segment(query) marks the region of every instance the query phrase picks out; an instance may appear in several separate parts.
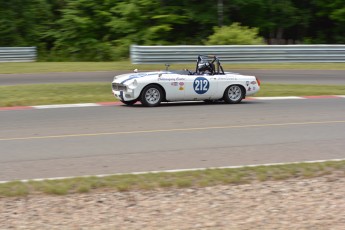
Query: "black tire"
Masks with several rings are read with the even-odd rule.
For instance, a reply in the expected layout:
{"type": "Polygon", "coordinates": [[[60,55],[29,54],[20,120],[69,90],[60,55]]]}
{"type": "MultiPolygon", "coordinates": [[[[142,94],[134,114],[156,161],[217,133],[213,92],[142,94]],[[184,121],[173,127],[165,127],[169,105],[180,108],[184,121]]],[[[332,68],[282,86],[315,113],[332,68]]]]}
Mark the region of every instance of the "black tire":
{"type": "Polygon", "coordinates": [[[135,104],[138,100],[125,101],[121,100],[121,102],[129,106],[131,106],[135,104]]]}
{"type": "Polygon", "coordinates": [[[224,95],[224,101],[229,104],[236,104],[241,102],[245,95],[245,92],[243,87],[239,85],[231,85],[225,90],[224,95]]]}
{"type": "Polygon", "coordinates": [[[161,102],[163,98],[163,91],[161,87],[156,85],[147,85],[142,91],[140,98],[141,103],[145,106],[150,107],[158,106],[161,102]]]}

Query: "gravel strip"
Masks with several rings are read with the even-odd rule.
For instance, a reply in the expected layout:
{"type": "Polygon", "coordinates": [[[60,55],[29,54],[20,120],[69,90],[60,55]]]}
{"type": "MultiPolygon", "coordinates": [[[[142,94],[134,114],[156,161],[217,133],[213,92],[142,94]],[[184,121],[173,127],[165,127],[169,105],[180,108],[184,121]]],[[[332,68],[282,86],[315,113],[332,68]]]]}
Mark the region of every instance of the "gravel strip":
{"type": "Polygon", "coordinates": [[[309,179],[293,179],[282,181],[257,182],[243,185],[226,185],[210,187],[147,191],[116,192],[112,191],[99,191],[86,194],[73,194],[65,196],[33,195],[22,198],[0,198],[0,229],[121,229],[175,229],[314,229],[345,229],[345,182],[344,171],[337,174],[309,179]]]}

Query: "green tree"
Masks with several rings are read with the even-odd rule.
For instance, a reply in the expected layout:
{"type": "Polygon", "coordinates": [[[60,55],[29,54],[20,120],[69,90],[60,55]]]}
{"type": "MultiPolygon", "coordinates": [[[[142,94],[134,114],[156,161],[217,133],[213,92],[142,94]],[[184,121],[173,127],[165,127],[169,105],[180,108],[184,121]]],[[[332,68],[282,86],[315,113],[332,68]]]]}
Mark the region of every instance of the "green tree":
{"type": "Polygon", "coordinates": [[[298,35],[302,35],[309,22],[311,14],[305,0],[227,0],[225,5],[228,7],[225,10],[228,19],[227,20],[231,22],[235,21],[247,26],[259,28],[261,37],[262,36],[270,43],[284,43],[285,40],[290,39],[297,40],[299,39],[298,35]],[[306,5],[306,8],[302,8],[306,5]],[[299,6],[303,6],[300,9],[299,6]]]}
{"type": "Polygon", "coordinates": [[[110,14],[105,6],[104,1],[98,0],[93,1],[91,0],[80,0],[76,1],[72,0],[66,0],[66,6],[61,11],[61,17],[57,22],[57,27],[51,35],[55,38],[53,51],[55,55],[67,57],[70,60],[81,60],[85,61],[92,60],[98,61],[103,60],[112,60],[112,48],[108,41],[109,33],[108,34],[109,29],[106,27],[105,23],[110,20],[110,14]]]}
{"type": "Polygon", "coordinates": [[[54,50],[58,54],[65,56],[69,56],[71,60],[113,60],[120,57],[124,57],[128,56],[129,45],[134,43],[143,45],[168,44],[176,42],[175,31],[174,26],[186,23],[188,17],[174,11],[181,9],[178,7],[164,4],[159,0],[107,0],[103,1],[85,0],[67,0],[65,8],[61,11],[62,15],[60,20],[58,20],[59,29],[55,31],[54,35],[56,39],[54,50]]]}
{"type": "Polygon", "coordinates": [[[205,44],[210,45],[251,45],[264,44],[263,39],[263,38],[258,36],[258,29],[256,28],[251,28],[244,26],[242,26],[238,23],[233,23],[232,25],[228,26],[218,27],[214,27],[214,34],[213,34],[207,38],[209,39],[205,42],[205,44]]]}
{"type": "Polygon", "coordinates": [[[344,25],[345,19],[345,5],[343,0],[315,0],[310,4],[313,10],[314,16],[308,29],[309,40],[311,43],[338,44],[345,44],[345,29],[344,25]]]}
{"type": "Polygon", "coordinates": [[[270,44],[293,42],[318,43],[330,43],[341,44],[345,43],[345,9],[344,0],[223,0],[223,24],[230,25],[237,21],[246,27],[241,27],[240,24],[234,24],[232,30],[227,27],[213,29],[219,23],[217,1],[181,0],[36,0],[0,0],[0,46],[38,46],[40,57],[52,55],[44,60],[63,60],[94,61],[113,60],[128,56],[130,44],[149,45],[156,45],[201,44],[205,41],[215,44],[221,41],[226,44],[252,44],[252,41],[262,43],[261,35],[270,44]],[[251,28],[257,28],[254,32],[251,28]]]}
{"type": "Polygon", "coordinates": [[[0,46],[40,46],[45,42],[44,39],[45,32],[49,30],[49,26],[52,20],[52,16],[50,6],[45,0],[32,0],[28,1],[22,0],[0,0],[0,46]]]}

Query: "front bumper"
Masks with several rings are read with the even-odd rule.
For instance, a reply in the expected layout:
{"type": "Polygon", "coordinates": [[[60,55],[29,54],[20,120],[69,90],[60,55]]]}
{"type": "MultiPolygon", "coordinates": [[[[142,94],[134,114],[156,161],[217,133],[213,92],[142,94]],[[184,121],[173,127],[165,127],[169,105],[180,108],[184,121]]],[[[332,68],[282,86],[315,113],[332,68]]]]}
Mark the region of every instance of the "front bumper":
{"type": "Polygon", "coordinates": [[[133,89],[128,88],[128,86],[123,84],[113,82],[112,85],[112,91],[114,96],[119,100],[126,101],[130,101],[136,99],[135,97],[135,93],[133,89]]]}

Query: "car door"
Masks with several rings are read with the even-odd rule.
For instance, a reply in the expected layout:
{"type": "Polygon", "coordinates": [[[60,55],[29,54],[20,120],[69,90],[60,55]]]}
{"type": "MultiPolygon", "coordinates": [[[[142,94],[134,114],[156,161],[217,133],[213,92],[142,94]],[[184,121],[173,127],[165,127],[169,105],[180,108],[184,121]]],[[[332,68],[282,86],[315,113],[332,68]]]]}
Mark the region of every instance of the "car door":
{"type": "Polygon", "coordinates": [[[202,100],[211,99],[213,95],[215,95],[216,92],[218,87],[216,77],[213,75],[208,75],[204,74],[206,75],[189,75],[185,82],[185,94],[186,100],[202,100]]]}
{"type": "Polygon", "coordinates": [[[175,74],[165,74],[159,76],[158,79],[157,83],[159,83],[164,88],[166,95],[166,99],[169,101],[177,101],[184,100],[185,98],[185,83],[186,77],[189,75],[175,74]]]}

